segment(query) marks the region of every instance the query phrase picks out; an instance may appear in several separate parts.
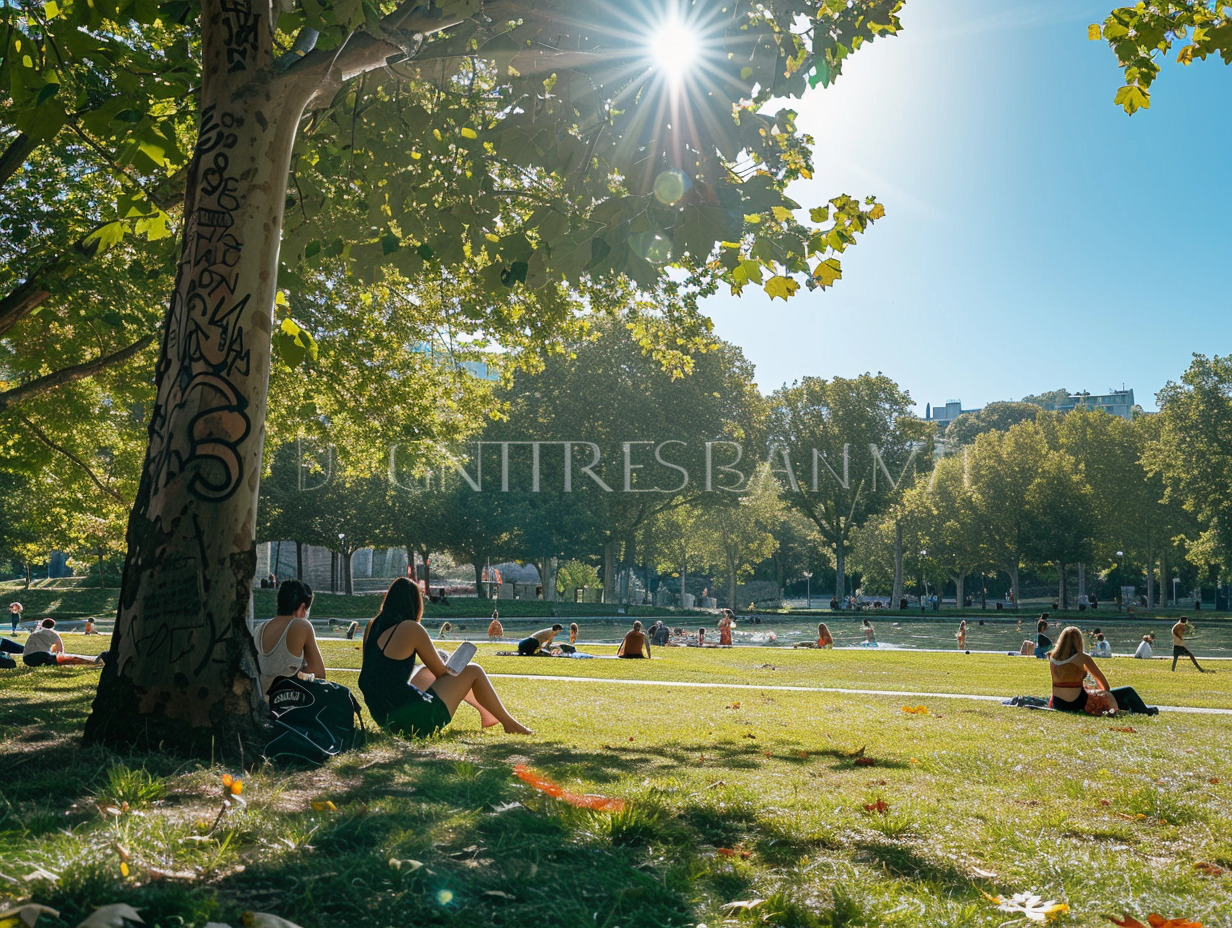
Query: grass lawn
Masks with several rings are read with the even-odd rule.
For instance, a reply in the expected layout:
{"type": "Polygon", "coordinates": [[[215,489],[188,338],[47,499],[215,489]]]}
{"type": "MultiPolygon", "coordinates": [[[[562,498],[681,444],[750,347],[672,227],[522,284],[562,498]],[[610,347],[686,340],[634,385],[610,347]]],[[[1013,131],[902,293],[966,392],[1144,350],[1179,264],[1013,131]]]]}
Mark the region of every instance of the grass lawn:
{"type": "MultiPolygon", "coordinates": [[[[1169,713],[1153,718],[1098,719],[1003,708],[999,704],[933,696],[922,699],[768,689],[790,685],[1009,695],[1046,692],[1044,663],[995,655],[671,649],[649,662],[498,659],[486,645],[478,658],[491,673],[522,675],[495,681],[516,716],[537,730],[529,739],[483,731],[467,706],[439,739],[414,744],[377,733],[365,748],[307,773],[256,766],[246,771],[156,755],[123,756],[78,744],[97,670],[65,668],[0,672],[0,894],[60,908],[62,924],[75,925],[96,905],[124,901],[140,908],[147,925],[240,924],[244,911],[272,912],[303,926],[537,925],[636,928],[643,926],[993,926],[1031,924],[984,898],[1030,890],[1069,906],[1052,924],[1095,927],[1109,914],[1187,916],[1209,927],[1232,925],[1232,727],[1227,716],[1169,713]],[[580,808],[541,792],[512,775],[521,763],[570,792],[624,800],[621,812],[580,808]],[[243,775],[246,806],[220,815],[223,773],[243,775]],[[618,686],[596,677],[719,683],[703,688],[618,686]],[[531,673],[575,677],[563,682],[529,679],[531,673]],[[929,714],[903,712],[923,703],[929,714]]],[[[1232,707],[1232,671],[1169,673],[1166,662],[1105,661],[1113,684],[1132,683],[1151,703],[1232,707]]],[[[326,664],[337,669],[359,666],[354,643],[326,642],[326,664]]],[[[98,641],[71,636],[69,649],[98,650],[98,641]]],[[[354,687],[353,671],[330,676],[354,687]]]]}

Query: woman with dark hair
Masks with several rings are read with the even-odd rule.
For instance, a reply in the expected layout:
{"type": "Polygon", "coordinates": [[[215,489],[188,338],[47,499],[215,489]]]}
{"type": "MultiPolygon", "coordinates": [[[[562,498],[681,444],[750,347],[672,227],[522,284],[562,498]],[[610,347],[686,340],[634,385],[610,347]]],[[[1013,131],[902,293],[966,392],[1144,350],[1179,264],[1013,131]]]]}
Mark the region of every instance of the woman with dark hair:
{"type": "Polygon", "coordinates": [[[412,737],[428,737],[447,725],[460,703],[469,695],[474,697],[485,725],[501,723],[507,733],[532,734],[531,730],[517,722],[504,707],[483,669],[474,663],[457,672],[447,669],[433,645],[429,633],[422,627],[423,601],[419,587],[404,578],[399,578],[389,587],[380,611],[365,630],[359,686],[374,720],[388,730],[412,737]],[[420,690],[411,678],[417,656],[434,679],[426,690],[420,690]]]}
{"type": "Polygon", "coordinates": [[[1119,708],[1135,714],[1158,715],[1158,708],[1148,707],[1132,687],[1110,688],[1107,679],[1091,656],[1085,653],[1082,632],[1076,626],[1069,626],[1062,631],[1049,658],[1052,686],[1051,707],[1056,710],[1074,712],[1086,712],[1090,714],[1115,713],[1119,708]],[[1093,677],[1101,689],[1090,692],[1083,686],[1087,673],[1093,677]]]}

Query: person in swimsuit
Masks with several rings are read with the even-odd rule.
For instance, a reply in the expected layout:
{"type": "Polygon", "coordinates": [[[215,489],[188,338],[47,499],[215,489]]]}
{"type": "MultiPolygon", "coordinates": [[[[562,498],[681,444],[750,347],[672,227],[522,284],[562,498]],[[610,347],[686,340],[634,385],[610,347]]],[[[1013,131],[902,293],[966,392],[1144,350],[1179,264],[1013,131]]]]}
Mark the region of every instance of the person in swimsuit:
{"type": "Polygon", "coordinates": [[[440,627],[438,634],[438,639],[443,639],[448,633],[452,631],[452,624],[446,620],[440,627]]]}
{"type": "Polygon", "coordinates": [[[956,634],[957,649],[961,651],[966,651],[967,622],[961,619],[959,628],[956,634]]]}
{"type": "Polygon", "coordinates": [[[540,654],[546,655],[550,653],[548,647],[557,634],[563,630],[563,625],[558,623],[548,628],[542,629],[519,641],[517,650],[520,655],[529,656],[540,654]]]}
{"type": "Polygon", "coordinates": [[[1119,709],[1133,713],[1152,715],[1158,714],[1158,707],[1148,707],[1132,687],[1110,688],[1107,679],[1092,657],[1084,652],[1082,631],[1074,626],[1069,626],[1062,631],[1051,654],[1049,661],[1052,683],[1051,708],[1061,711],[1085,712],[1088,700],[1091,695],[1083,685],[1086,675],[1090,674],[1097,682],[1103,691],[1113,696],[1119,709]]]}
{"type": "Polygon", "coordinates": [[[817,631],[818,632],[817,648],[823,648],[834,645],[834,641],[832,635],[826,623],[819,623],[817,631]]]}
{"type": "Polygon", "coordinates": [[[497,618],[493,618],[488,627],[488,637],[491,642],[503,639],[503,627],[497,618]]]}
{"type": "Polygon", "coordinates": [[[1037,639],[1034,651],[1034,657],[1041,659],[1046,657],[1049,651],[1053,646],[1053,642],[1045,633],[1049,625],[1049,619],[1048,614],[1044,613],[1041,617],[1037,625],[1037,639]]]}
{"type": "Polygon", "coordinates": [[[97,635],[98,633],[93,617],[86,617],[83,633],[85,635],[97,635]]]}
{"type": "Polygon", "coordinates": [[[569,627],[569,645],[575,645],[579,630],[577,623],[571,623],[569,627]]]}
{"type": "Polygon", "coordinates": [[[732,646],[732,630],[735,624],[734,613],[729,609],[723,609],[717,625],[719,632],[719,642],[720,646],[732,646]]]}
{"type": "Polygon", "coordinates": [[[1191,632],[1193,628],[1186,617],[1182,616],[1178,622],[1171,629],[1173,644],[1173,654],[1172,671],[1175,671],[1179,657],[1186,655],[1201,673],[1216,672],[1201,668],[1193,654],[1184,644],[1184,637],[1187,632],[1191,632]]]}
{"type": "Polygon", "coordinates": [[[499,723],[507,733],[532,734],[531,730],[517,722],[504,706],[483,669],[473,662],[457,672],[448,669],[433,645],[429,633],[422,627],[423,599],[419,587],[404,577],[393,582],[386,594],[379,613],[366,627],[363,640],[363,655],[358,684],[374,721],[387,730],[410,737],[429,737],[449,723],[460,703],[473,696],[485,727],[499,723]],[[422,662],[423,668],[412,677],[417,656],[422,662]],[[417,684],[429,682],[424,667],[432,679],[426,690],[417,684]]]}
{"type": "Polygon", "coordinates": [[[699,628],[697,634],[697,646],[701,647],[705,646],[705,628],[699,628]]]}
{"type": "Polygon", "coordinates": [[[297,579],[289,579],[280,584],[277,596],[277,614],[274,618],[257,624],[254,628],[253,633],[257,649],[261,691],[265,695],[278,677],[294,677],[301,672],[311,674],[317,679],[325,679],[326,672],[313,627],[308,618],[314,594],[309,585],[297,579]]]}
{"type": "Polygon", "coordinates": [[[876,640],[875,631],[873,626],[869,619],[863,618],[861,630],[864,634],[865,640],[864,644],[868,646],[876,645],[876,640]]]}
{"type": "Polygon", "coordinates": [[[643,633],[641,621],[635,621],[631,629],[624,637],[620,645],[616,657],[621,658],[650,658],[651,654],[649,638],[643,633]]]}

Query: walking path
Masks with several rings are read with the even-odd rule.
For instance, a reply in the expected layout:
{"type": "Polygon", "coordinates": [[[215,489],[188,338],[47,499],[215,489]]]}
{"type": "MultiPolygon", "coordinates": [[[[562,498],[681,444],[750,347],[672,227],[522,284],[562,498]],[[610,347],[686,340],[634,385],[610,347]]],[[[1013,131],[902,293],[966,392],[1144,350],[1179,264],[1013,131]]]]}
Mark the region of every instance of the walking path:
{"type": "MultiPolygon", "coordinates": [[[[635,685],[690,688],[711,688],[768,691],[824,693],[855,695],[906,697],[911,699],[930,698],[956,699],[1002,703],[1006,696],[951,693],[922,692],[786,685],[741,684],[735,683],[622,679],[545,675],[490,673],[488,677],[504,679],[611,684],[626,686],[635,685]]],[[[1196,707],[1161,706],[1161,711],[1208,715],[1232,715],[1232,709],[1196,707]]],[[[352,668],[327,668],[327,672],[358,672],[352,668]]]]}

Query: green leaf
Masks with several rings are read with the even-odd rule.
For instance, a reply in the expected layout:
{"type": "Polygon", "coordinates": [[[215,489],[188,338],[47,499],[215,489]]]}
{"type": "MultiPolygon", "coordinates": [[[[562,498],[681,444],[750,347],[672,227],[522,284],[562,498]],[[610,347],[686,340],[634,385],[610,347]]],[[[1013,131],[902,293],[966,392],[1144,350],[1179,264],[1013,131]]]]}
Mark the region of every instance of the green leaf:
{"type": "Polygon", "coordinates": [[[1139,109],[1149,109],[1149,93],[1136,85],[1127,85],[1120,88],[1115,95],[1114,102],[1118,105],[1122,106],[1126,113],[1131,115],[1139,109]]]}
{"type": "Polygon", "coordinates": [[[831,258],[819,263],[813,272],[813,277],[823,289],[833,285],[841,276],[841,265],[839,259],[831,258]]]}
{"type": "Polygon", "coordinates": [[[92,256],[106,251],[123,241],[125,230],[124,223],[117,221],[113,221],[103,225],[85,237],[81,247],[85,253],[92,256]]]}
{"type": "Polygon", "coordinates": [[[283,318],[278,331],[273,336],[273,346],[278,355],[291,367],[296,367],[303,363],[306,358],[317,359],[319,349],[312,335],[291,318],[283,318]]]}
{"type": "Polygon", "coordinates": [[[770,278],[764,285],[765,292],[773,299],[780,298],[786,301],[800,288],[798,282],[789,277],[777,275],[770,278]]]}

